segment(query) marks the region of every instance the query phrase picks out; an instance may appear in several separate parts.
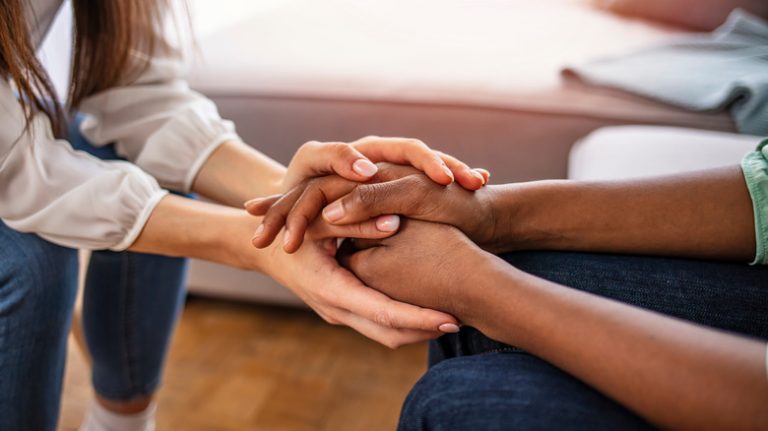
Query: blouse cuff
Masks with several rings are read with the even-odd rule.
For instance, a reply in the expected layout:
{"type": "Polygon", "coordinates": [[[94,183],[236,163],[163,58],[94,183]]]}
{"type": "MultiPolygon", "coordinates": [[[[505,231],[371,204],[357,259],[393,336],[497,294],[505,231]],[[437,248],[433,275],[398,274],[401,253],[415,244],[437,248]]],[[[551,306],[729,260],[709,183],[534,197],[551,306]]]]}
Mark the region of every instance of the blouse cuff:
{"type": "Polygon", "coordinates": [[[768,247],[768,220],[765,219],[768,215],[768,163],[762,149],[768,144],[768,140],[765,140],[758,146],[757,150],[746,155],[743,159],[741,165],[744,176],[752,201],[756,240],[756,249],[755,258],[751,265],[759,264],[763,265],[768,264],[768,257],[766,247],[768,247]]]}
{"type": "Polygon", "coordinates": [[[184,190],[188,192],[189,190],[190,192],[199,172],[212,154],[219,146],[228,141],[241,141],[241,138],[235,133],[224,133],[213,140],[209,145],[200,152],[196,160],[192,164],[184,181],[184,190]]]}
{"type": "Polygon", "coordinates": [[[194,181],[203,165],[220,144],[229,140],[240,140],[231,121],[221,119],[216,112],[215,107],[209,100],[202,100],[187,106],[178,112],[149,137],[141,153],[136,160],[136,164],[155,177],[164,188],[189,193],[194,181]]]}
{"type": "Polygon", "coordinates": [[[169,192],[166,190],[160,189],[151,195],[138,215],[133,225],[120,243],[110,248],[110,250],[119,252],[125,250],[133,244],[143,230],[148,219],[161,199],[165,197],[169,192]]]}

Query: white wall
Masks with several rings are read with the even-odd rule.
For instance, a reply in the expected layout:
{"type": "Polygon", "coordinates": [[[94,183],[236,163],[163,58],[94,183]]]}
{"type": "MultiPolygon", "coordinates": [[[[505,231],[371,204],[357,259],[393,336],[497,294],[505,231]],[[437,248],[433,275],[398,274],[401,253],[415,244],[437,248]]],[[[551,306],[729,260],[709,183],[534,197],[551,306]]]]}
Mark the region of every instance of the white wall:
{"type": "Polygon", "coordinates": [[[38,52],[38,57],[45,67],[48,72],[61,101],[67,93],[70,72],[70,68],[72,45],[72,8],[69,0],[64,3],[51,28],[38,52]]]}

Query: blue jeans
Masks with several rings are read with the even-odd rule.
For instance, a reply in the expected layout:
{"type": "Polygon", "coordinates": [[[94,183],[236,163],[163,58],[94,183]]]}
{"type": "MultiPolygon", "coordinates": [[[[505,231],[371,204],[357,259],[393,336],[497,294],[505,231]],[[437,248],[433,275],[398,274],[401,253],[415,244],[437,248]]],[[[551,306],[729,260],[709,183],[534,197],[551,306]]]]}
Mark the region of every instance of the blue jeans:
{"type": "MultiPolygon", "coordinates": [[[[59,409],[68,335],[77,288],[78,261],[77,251],[52,244],[33,234],[19,233],[0,222],[0,430],[55,430],[59,409]]],[[[92,382],[97,394],[110,400],[126,401],[152,394],[158,386],[169,341],[184,298],[186,259],[127,252],[96,251],[92,254],[86,276],[83,303],[83,321],[86,340],[93,360],[92,382]]],[[[112,146],[97,148],[92,146],[80,135],[75,122],[70,131],[70,141],[75,148],[89,152],[103,159],[118,159],[112,146]]]]}
{"type": "MultiPolygon", "coordinates": [[[[574,377],[548,363],[517,348],[491,340],[473,328],[465,327],[457,334],[444,336],[430,344],[430,368],[409,394],[403,406],[399,430],[441,431],[544,430],[647,430],[655,428],[646,421],[574,377]]],[[[521,252],[504,255],[505,260],[519,269],[567,286],[701,324],[768,340],[768,268],[737,264],[675,259],[562,252],[521,252]]]]}

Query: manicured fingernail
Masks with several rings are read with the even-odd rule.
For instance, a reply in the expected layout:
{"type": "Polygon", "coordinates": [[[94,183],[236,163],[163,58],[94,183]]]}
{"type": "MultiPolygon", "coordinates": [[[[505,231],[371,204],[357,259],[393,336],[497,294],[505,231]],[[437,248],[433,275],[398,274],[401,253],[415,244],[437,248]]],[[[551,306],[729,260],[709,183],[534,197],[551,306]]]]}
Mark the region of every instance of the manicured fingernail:
{"type": "Polygon", "coordinates": [[[458,326],[458,325],[451,323],[444,323],[446,324],[441,324],[438,328],[440,332],[447,333],[458,333],[460,330],[458,326]]]}
{"type": "Polygon", "coordinates": [[[442,168],[445,174],[449,176],[452,182],[453,180],[454,182],[454,177],[453,173],[447,166],[443,165],[442,168]]]}
{"type": "Polygon", "coordinates": [[[254,233],[254,238],[256,238],[262,235],[265,229],[263,224],[260,224],[256,229],[254,233]]]}
{"type": "Polygon", "coordinates": [[[335,202],[323,209],[323,215],[326,220],[330,222],[334,222],[340,220],[344,215],[344,210],[340,202],[335,202]]]}
{"type": "Polygon", "coordinates": [[[470,171],[472,176],[480,180],[483,185],[485,184],[485,180],[484,176],[480,173],[476,171],[470,171]]]}
{"type": "Polygon", "coordinates": [[[400,220],[399,216],[395,215],[388,215],[379,217],[376,222],[376,226],[379,231],[386,232],[394,232],[399,228],[400,220]]]}
{"type": "Polygon", "coordinates": [[[353,170],[358,174],[366,177],[370,177],[376,174],[378,170],[377,166],[368,160],[364,159],[359,159],[353,163],[353,170]]]}

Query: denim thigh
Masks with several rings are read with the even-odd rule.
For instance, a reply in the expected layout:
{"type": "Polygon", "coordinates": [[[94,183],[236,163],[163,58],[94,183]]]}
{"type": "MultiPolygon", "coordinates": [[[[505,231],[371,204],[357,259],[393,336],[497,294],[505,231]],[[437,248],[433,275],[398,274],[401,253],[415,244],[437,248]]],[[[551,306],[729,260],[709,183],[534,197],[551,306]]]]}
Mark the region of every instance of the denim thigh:
{"type": "MultiPolygon", "coordinates": [[[[743,264],[682,259],[569,252],[517,252],[501,255],[505,260],[520,270],[569,287],[703,325],[768,340],[768,267],[743,264]]],[[[430,362],[435,363],[446,358],[495,351],[509,351],[517,348],[487,338],[472,328],[463,328],[460,333],[444,336],[430,345],[430,362]]]]}
{"type": "MultiPolygon", "coordinates": [[[[593,429],[652,429],[651,425],[593,389],[553,366],[514,347],[489,339],[472,327],[465,327],[457,334],[447,335],[430,344],[430,369],[414,388],[403,405],[400,430],[593,429]]],[[[570,287],[704,325],[755,337],[768,338],[768,268],[739,264],[680,259],[565,252],[519,252],[502,255],[504,259],[521,270],[570,287]]]]}
{"type": "Polygon", "coordinates": [[[55,430],[59,408],[68,334],[71,322],[71,314],[77,291],[77,251],[61,247],[44,240],[36,235],[15,231],[0,221],[0,429],[7,431],[24,430],[55,430]]]}
{"type": "MultiPolygon", "coordinates": [[[[102,397],[117,401],[126,401],[144,397],[153,393],[159,385],[166,356],[173,331],[185,297],[187,259],[132,252],[95,251],[91,255],[86,275],[83,299],[83,324],[86,340],[92,359],[92,379],[95,390],[102,397]]],[[[70,125],[69,138],[73,147],[105,160],[120,160],[114,145],[95,147],[88,142],[78,130],[83,116],[78,116],[70,125]]]]}
{"type": "Polygon", "coordinates": [[[655,429],[649,423],[582,382],[539,358],[522,352],[505,352],[458,357],[445,360],[431,367],[410,392],[404,404],[398,429],[400,431],[525,431],[530,430],[627,431],[655,429]]]}

